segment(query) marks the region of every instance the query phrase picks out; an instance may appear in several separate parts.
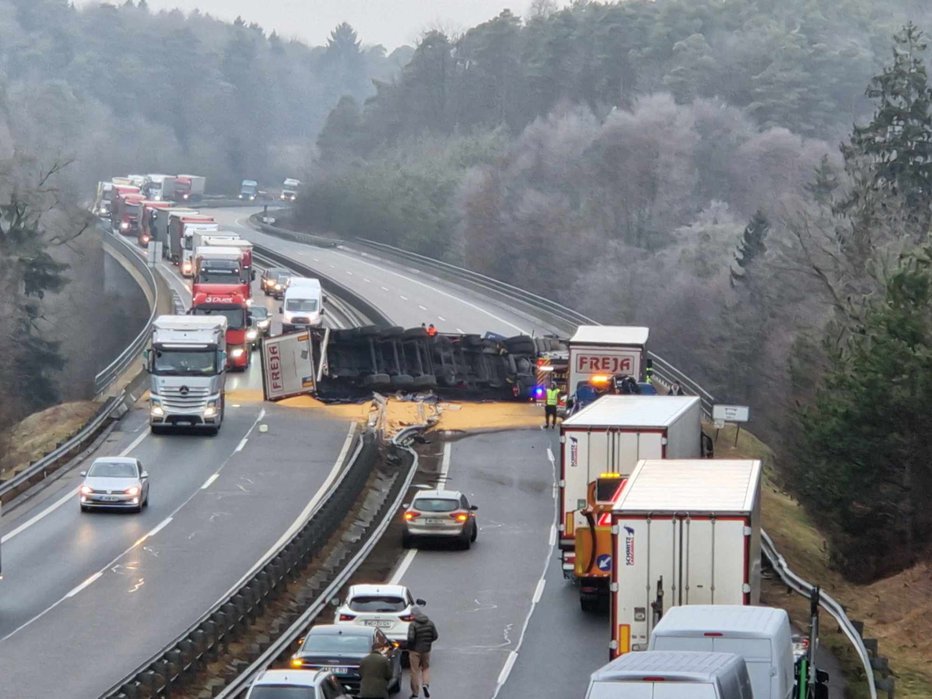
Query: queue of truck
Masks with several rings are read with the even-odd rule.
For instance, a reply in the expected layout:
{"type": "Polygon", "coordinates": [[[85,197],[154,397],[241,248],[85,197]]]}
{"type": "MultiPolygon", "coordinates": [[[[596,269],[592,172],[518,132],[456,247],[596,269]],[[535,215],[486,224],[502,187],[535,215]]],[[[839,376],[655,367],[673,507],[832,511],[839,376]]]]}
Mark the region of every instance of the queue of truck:
{"type": "MultiPolygon", "coordinates": [[[[583,613],[608,608],[610,630],[609,663],[592,674],[586,699],[791,699],[822,699],[827,696],[826,676],[811,665],[818,639],[810,638],[807,656],[796,655],[786,611],[759,606],[761,585],[761,461],[712,459],[712,440],[703,433],[700,399],[693,396],[662,396],[653,391],[612,390],[651,383],[646,348],[648,328],[613,326],[581,326],[570,340],[564,369],[570,414],[561,422],[557,529],[564,576],[578,587],[583,613]]],[[[558,368],[552,357],[544,364],[558,368]]]]}

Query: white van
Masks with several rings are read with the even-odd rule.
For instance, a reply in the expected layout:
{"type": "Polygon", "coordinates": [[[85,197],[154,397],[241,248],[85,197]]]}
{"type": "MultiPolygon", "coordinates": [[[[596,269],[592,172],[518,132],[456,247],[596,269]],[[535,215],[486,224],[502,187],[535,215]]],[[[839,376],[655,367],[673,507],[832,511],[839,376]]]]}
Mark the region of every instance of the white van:
{"type": "Polygon", "coordinates": [[[662,651],[698,651],[734,653],[744,658],[749,673],[755,699],[787,699],[792,696],[794,684],[794,664],[792,634],[788,615],[786,610],[768,607],[725,605],[685,605],[669,609],[654,628],[650,637],[648,649],[662,651]]]}
{"type": "Polygon", "coordinates": [[[323,295],[320,281],[313,278],[291,277],[284,292],[283,303],[279,311],[283,314],[282,320],[283,334],[306,328],[320,326],[322,322],[323,308],[323,295]]]}
{"type": "Polygon", "coordinates": [[[615,659],[592,674],[586,699],[754,699],[746,666],[742,658],[732,653],[714,653],[687,651],[644,651],[628,653],[615,659]]]}

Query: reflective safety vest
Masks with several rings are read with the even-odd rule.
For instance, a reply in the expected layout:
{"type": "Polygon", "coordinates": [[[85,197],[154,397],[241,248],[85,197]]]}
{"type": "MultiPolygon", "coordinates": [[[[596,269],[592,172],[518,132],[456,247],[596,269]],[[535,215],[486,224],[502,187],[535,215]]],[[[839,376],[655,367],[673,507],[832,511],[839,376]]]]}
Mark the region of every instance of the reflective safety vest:
{"type": "Polygon", "coordinates": [[[555,388],[548,388],[546,391],[546,405],[551,406],[557,406],[559,397],[559,389],[555,388]]]}

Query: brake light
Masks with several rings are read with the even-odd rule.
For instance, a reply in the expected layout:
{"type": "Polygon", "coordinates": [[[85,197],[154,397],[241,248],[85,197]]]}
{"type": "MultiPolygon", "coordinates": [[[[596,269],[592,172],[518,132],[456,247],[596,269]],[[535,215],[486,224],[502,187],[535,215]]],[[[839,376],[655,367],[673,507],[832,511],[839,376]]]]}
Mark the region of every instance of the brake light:
{"type": "Polygon", "coordinates": [[[413,622],[415,617],[411,614],[406,614],[399,617],[401,621],[406,622],[413,622]]]}
{"type": "Polygon", "coordinates": [[[341,621],[351,621],[355,619],[356,615],[349,614],[345,613],[341,613],[338,620],[341,621]]]}
{"type": "Polygon", "coordinates": [[[646,676],[641,678],[642,681],[647,682],[661,682],[666,681],[666,678],[661,676],[646,676]]]}
{"type": "Polygon", "coordinates": [[[457,522],[462,523],[467,521],[469,517],[466,513],[459,513],[457,514],[451,515],[457,522]]]}
{"type": "Polygon", "coordinates": [[[721,637],[724,635],[720,632],[705,632],[703,635],[706,637],[721,637]]]}
{"type": "Polygon", "coordinates": [[[420,516],[419,512],[411,510],[404,512],[404,519],[407,521],[411,521],[420,516]]]}

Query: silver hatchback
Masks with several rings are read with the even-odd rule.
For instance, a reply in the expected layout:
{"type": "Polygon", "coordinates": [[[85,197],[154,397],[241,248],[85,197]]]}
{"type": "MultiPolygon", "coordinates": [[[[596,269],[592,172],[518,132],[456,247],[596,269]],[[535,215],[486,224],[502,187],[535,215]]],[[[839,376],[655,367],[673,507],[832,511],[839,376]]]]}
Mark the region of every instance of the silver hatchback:
{"type": "Polygon", "coordinates": [[[475,513],[478,508],[470,503],[464,494],[458,491],[446,490],[426,490],[418,493],[410,504],[405,504],[402,543],[405,548],[411,547],[417,539],[435,538],[442,539],[455,539],[462,548],[467,549],[477,540],[478,526],[475,513]]]}
{"type": "Polygon", "coordinates": [[[139,460],[131,457],[103,457],[94,460],[89,470],[80,474],[85,478],[78,492],[81,511],[98,508],[129,509],[139,512],[148,505],[149,493],[149,477],[139,460]]]}

